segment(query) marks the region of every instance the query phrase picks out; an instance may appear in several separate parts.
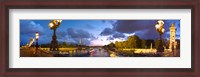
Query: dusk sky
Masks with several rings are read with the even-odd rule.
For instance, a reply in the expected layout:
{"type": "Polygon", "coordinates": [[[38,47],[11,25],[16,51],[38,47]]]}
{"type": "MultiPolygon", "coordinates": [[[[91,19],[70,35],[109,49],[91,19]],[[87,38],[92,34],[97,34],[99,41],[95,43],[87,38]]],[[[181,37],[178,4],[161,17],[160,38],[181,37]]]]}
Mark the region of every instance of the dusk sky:
{"type": "MultiPolygon", "coordinates": [[[[157,32],[156,31],[155,26],[158,20],[63,20],[61,24],[57,29],[56,33],[58,42],[76,43],[75,44],[79,43],[80,39],[83,41],[82,44],[92,46],[100,46],[108,44],[111,42],[119,41],[123,41],[127,39],[128,36],[135,35],[139,36],[142,39],[157,39],[159,36],[157,32]]],[[[53,30],[50,29],[48,25],[51,20],[20,20],[20,45],[24,45],[30,42],[30,37],[36,38],[35,37],[35,32],[39,32],[40,37],[39,38],[39,44],[46,44],[51,42],[53,33],[53,30]]],[[[169,27],[170,27],[172,23],[174,23],[177,30],[176,36],[179,40],[180,38],[180,20],[163,20],[165,24],[164,23],[165,32],[162,37],[166,39],[170,37],[169,34],[169,27]]]]}

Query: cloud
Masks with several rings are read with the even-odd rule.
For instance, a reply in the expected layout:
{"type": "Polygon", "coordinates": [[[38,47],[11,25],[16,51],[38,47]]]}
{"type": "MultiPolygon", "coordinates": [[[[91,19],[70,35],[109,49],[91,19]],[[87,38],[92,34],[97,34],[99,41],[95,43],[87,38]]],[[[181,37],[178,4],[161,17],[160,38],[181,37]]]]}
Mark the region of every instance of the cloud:
{"type": "Polygon", "coordinates": [[[52,36],[49,37],[49,35],[43,35],[39,37],[41,38],[37,41],[41,44],[41,43],[48,44],[46,43],[51,43],[52,39],[52,36]]]}
{"type": "Polygon", "coordinates": [[[135,30],[135,35],[139,36],[141,39],[155,39],[159,37],[158,31],[157,33],[156,30],[152,29],[144,29],[146,30],[136,31],[135,30]]]}
{"type": "MultiPolygon", "coordinates": [[[[63,41],[64,42],[66,40],[67,32],[66,30],[57,30],[56,33],[57,38],[59,41],[63,41]]],[[[51,34],[49,34],[49,37],[52,37],[53,33],[53,30],[51,34]]]]}
{"type": "MultiPolygon", "coordinates": [[[[134,33],[138,36],[143,39],[154,39],[158,38],[159,34],[158,36],[158,32],[156,32],[155,27],[155,26],[157,22],[157,20],[121,20],[117,21],[114,25],[113,23],[113,31],[115,31],[121,33],[129,34],[134,33]]],[[[181,35],[180,34],[180,20],[164,20],[165,24],[164,23],[165,33],[164,32],[163,37],[167,37],[167,35],[168,37],[167,32],[169,32],[169,28],[173,22],[174,23],[175,23],[176,28],[177,26],[177,34],[181,35]]]]}
{"type": "Polygon", "coordinates": [[[73,38],[90,38],[91,36],[92,35],[88,32],[81,29],[77,30],[76,30],[72,28],[68,28],[67,30],[67,34],[73,38]]]}
{"type": "Polygon", "coordinates": [[[119,32],[124,33],[134,33],[135,31],[147,29],[153,27],[154,27],[154,26],[156,23],[156,21],[150,20],[121,20],[117,21],[114,25],[113,23],[113,29],[119,32]]]}
{"type": "Polygon", "coordinates": [[[157,21],[155,20],[120,20],[116,21],[113,25],[113,28],[112,29],[110,28],[106,28],[102,31],[100,35],[105,36],[111,35],[111,37],[107,38],[111,40],[117,38],[124,38],[127,37],[123,34],[130,34],[134,33],[139,36],[143,38],[144,38],[148,37],[153,39],[154,37],[155,39],[154,35],[156,35],[155,27],[154,27],[157,21]]]}
{"type": "Polygon", "coordinates": [[[83,26],[84,28],[89,29],[95,29],[95,27],[93,25],[87,24],[83,26]]]}
{"type": "Polygon", "coordinates": [[[157,33],[155,29],[155,25],[157,21],[155,20],[121,20],[117,21],[114,25],[113,23],[113,30],[117,32],[121,33],[122,36],[122,33],[128,34],[132,34],[133,33],[140,37],[140,38],[145,39],[155,39],[157,35],[157,33]]]}
{"type": "Polygon", "coordinates": [[[124,38],[125,36],[123,33],[115,32],[112,37],[115,38],[124,38]]]}
{"type": "MultiPolygon", "coordinates": [[[[103,39],[107,41],[109,40],[114,41],[112,40],[121,39],[125,39],[129,36],[134,34],[135,35],[139,36],[142,39],[155,39],[159,37],[158,32],[156,32],[155,27],[157,20],[117,20],[119,21],[113,20],[102,20],[102,23],[99,24],[102,25],[101,30],[101,32],[99,32],[100,29],[93,25],[96,25],[96,23],[91,25],[91,23],[86,24],[88,23],[81,24],[81,27],[75,27],[71,28],[67,27],[58,28],[56,32],[58,42],[59,41],[65,42],[64,41],[71,43],[79,43],[80,39],[82,39],[84,45],[87,45],[93,41],[93,43],[97,42],[95,41],[92,40],[98,39],[99,41],[100,42],[101,41],[101,37],[106,37],[103,39]],[[100,35],[99,38],[99,40],[98,37],[98,35],[100,35]]],[[[29,20],[20,20],[20,40],[24,40],[22,42],[26,43],[29,42],[30,38],[31,37],[35,38],[35,32],[39,32],[40,36],[39,43],[50,43],[52,39],[53,31],[46,27],[49,27],[45,25],[42,24],[46,24],[50,23],[45,21],[45,22],[38,24],[40,22],[29,20]]],[[[180,38],[180,20],[164,20],[165,24],[164,23],[165,32],[162,36],[164,37],[162,38],[169,38],[169,27],[170,27],[172,23],[174,23],[177,29],[177,33],[176,34],[177,38],[180,38]]]]}
{"type": "Polygon", "coordinates": [[[67,36],[69,36],[69,38],[74,40],[74,43],[79,44],[80,43],[80,39],[83,43],[81,44],[88,45],[89,45],[91,40],[97,39],[92,35],[92,34],[84,30],[80,29],[77,30],[72,28],[68,28],[67,31],[67,36]]]}
{"type": "Polygon", "coordinates": [[[125,34],[117,32],[114,32],[112,35],[108,36],[106,40],[112,40],[117,39],[115,38],[121,39],[126,37],[125,34]]]}
{"type": "Polygon", "coordinates": [[[22,40],[20,44],[24,45],[28,43],[29,43],[30,39],[30,37],[36,38],[35,37],[35,33],[38,32],[39,32],[40,37],[39,38],[39,43],[45,43],[49,41],[46,41],[48,37],[46,37],[44,28],[42,27],[43,26],[33,21],[29,20],[20,20],[20,40],[22,40]]]}
{"type": "Polygon", "coordinates": [[[91,41],[89,46],[103,46],[104,44],[102,40],[98,39],[94,40],[91,41]]]}
{"type": "Polygon", "coordinates": [[[110,28],[105,28],[100,34],[101,36],[105,36],[112,35],[113,34],[113,30],[110,28]]]}
{"type": "Polygon", "coordinates": [[[115,39],[111,36],[106,39],[107,40],[113,40],[115,39]]]}
{"type": "Polygon", "coordinates": [[[115,20],[102,20],[102,23],[106,23],[113,24],[117,21],[115,20]]]}
{"type": "Polygon", "coordinates": [[[24,20],[20,21],[20,34],[28,34],[32,35],[36,33],[37,32],[39,32],[40,36],[42,34],[44,34],[44,29],[41,25],[34,22],[34,21],[27,20],[24,20]]]}

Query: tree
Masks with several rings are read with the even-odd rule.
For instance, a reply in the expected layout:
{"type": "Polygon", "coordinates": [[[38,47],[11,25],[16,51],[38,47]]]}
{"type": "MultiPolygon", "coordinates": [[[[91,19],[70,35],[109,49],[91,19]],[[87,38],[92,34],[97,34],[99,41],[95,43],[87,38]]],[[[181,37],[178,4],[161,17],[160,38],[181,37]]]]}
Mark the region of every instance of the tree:
{"type": "Polygon", "coordinates": [[[115,43],[115,47],[119,49],[122,48],[123,48],[122,43],[123,42],[120,42],[116,41],[115,43]]]}
{"type": "Polygon", "coordinates": [[[154,48],[155,43],[153,39],[148,39],[147,41],[146,39],[146,44],[147,48],[151,48],[151,43],[153,48],[154,48]]]}
{"type": "Polygon", "coordinates": [[[141,48],[146,48],[146,40],[141,40],[141,48]]]}
{"type": "Polygon", "coordinates": [[[63,42],[61,46],[61,47],[65,48],[63,47],[67,47],[67,42],[63,42]]]}
{"type": "MultiPolygon", "coordinates": [[[[157,40],[155,42],[155,46],[157,49],[160,43],[160,40],[157,40]]],[[[162,41],[162,45],[165,46],[166,44],[164,40],[161,40],[162,41]]]]}
{"type": "Polygon", "coordinates": [[[69,44],[68,47],[76,47],[76,45],[74,44],[69,44]]]}
{"type": "Polygon", "coordinates": [[[111,43],[107,45],[111,48],[115,47],[115,44],[113,43],[111,43]]]}
{"type": "Polygon", "coordinates": [[[128,46],[127,41],[123,41],[121,45],[122,45],[122,48],[128,48],[128,46]]]}
{"type": "Polygon", "coordinates": [[[141,46],[141,40],[138,36],[134,35],[133,36],[129,36],[127,42],[128,48],[140,48],[141,46]]]}
{"type": "Polygon", "coordinates": [[[44,48],[49,48],[50,46],[50,44],[41,44],[41,47],[44,48]]]}
{"type": "Polygon", "coordinates": [[[136,38],[135,40],[134,36],[129,36],[127,40],[127,48],[135,48],[136,46],[136,38]]]}
{"type": "Polygon", "coordinates": [[[155,48],[159,48],[158,47],[160,43],[160,40],[156,40],[155,43],[155,48]]]}
{"type": "Polygon", "coordinates": [[[115,43],[115,47],[119,49],[120,47],[119,43],[121,42],[116,41],[115,43]]]}

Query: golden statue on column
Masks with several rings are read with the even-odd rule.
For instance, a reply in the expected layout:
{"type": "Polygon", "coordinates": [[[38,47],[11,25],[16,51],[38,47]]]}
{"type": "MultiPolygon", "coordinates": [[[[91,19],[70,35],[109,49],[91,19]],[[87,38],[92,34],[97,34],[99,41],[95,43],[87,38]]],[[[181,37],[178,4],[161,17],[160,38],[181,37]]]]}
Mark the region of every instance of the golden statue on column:
{"type": "Polygon", "coordinates": [[[176,37],[176,28],[173,22],[170,28],[169,27],[170,31],[170,40],[169,49],[173,50],[176,49],[177,44],[176,37]]]}

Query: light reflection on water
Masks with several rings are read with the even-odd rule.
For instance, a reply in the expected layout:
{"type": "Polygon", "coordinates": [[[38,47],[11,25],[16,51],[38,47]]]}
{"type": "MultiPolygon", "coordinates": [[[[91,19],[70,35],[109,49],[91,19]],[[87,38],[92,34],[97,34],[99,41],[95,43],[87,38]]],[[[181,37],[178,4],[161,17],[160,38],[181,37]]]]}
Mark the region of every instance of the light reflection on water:
{"type": "MultiPolygon", "coordinates": [[[[55,57],[180,57],[180,50],[174,50],[174,52],[168,51],[170,50],[165,50],[165,52],[161,55],[154,53],[132,53],[134,52],[128,53],[124,53],[120,51],[116,50],[112,50],[112,49],[110,50],[99,47],[95,47],[97,48],[85,48],[79,49],[68,51],[49,51],[52,52],[55,57]]],[[[148,52],[151,52],[150,48],[148,52]]]]}
{"type": "Polygon", "coordinates": [[[58,53],[56,54],[61,54],[65,55],[69,57],[110,57],[110,56],[109,52],[105,49],[101,48],[92,48],[88,49],[79,49],[71,51],[61,51],[58,53]]]}

